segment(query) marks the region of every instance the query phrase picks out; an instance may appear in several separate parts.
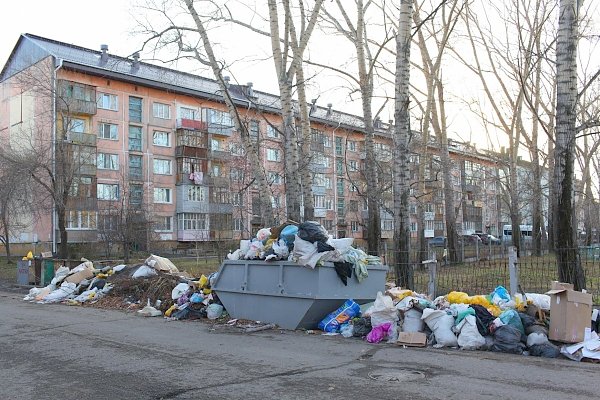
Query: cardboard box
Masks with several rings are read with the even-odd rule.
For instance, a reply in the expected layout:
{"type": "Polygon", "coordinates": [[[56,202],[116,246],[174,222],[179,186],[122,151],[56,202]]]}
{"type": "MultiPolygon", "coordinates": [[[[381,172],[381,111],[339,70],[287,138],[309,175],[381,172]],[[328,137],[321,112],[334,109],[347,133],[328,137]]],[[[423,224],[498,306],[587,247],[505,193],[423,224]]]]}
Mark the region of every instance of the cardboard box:
{"type": "Polygon", "coordinates": [[[399,332],[398,339],[396,344],[401,345],[413,347],[426,347],[427,338],[425,334],[421,332],[399,332]]]}
{"type": "Polygon", "coordinates": [[[66,282],[78,284],[85,279],[90,279],[94,277],[94,275],[93,270],[89,269],[84,269],[80,271],[73,274],[69,275],[64,279],[66,282]]]}
{"type": "Polygon", "coordinates": [[[567,283],[553,282],[551,290],[546,293],[551,296],[549,339],[569,343],[575,343],[584,341],[585,329],[590,327],[591,323],[592,305],[592,295],[573,290],[573,285],[567,283]]]}

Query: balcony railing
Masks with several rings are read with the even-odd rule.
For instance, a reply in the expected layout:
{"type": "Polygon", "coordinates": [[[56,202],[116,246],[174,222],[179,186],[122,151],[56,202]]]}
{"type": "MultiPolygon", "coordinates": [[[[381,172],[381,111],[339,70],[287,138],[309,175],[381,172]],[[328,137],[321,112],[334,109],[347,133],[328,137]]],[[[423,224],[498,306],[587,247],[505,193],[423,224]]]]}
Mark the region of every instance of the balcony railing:
{"type": "Polygon", "coordinates": [[[97,140],[97,136],[93,134],[80,132],[76,132],[68,131],[67,134],[67,140],[73,144],[85,145],[92,146],[96,146],[97,140]]]}
{"type": "Polygon", "coordinates": [[[182,118],[178,118],[176,122],[176,125],[177,129],[186,129],[203,131],[207,131],[207,123],[203,121],[182,118]]]}

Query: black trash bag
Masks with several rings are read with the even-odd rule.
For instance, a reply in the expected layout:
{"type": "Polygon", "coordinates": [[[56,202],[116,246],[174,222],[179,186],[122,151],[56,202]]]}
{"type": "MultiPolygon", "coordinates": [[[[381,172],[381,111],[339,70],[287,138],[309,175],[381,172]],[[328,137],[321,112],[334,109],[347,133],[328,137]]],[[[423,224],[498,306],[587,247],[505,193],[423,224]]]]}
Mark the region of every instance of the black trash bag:
{"type": "Polygon", "coordinates": [[[531,326],[535,324],[536,324],[536,319],[532,316],[525,313],[520,312],[518,313],[522,323],[523,327],[526,329],[531,326]]]}
{"type": "Polygon", "coordinates": [[[347,279],[352,277],[353,264],[348,262],[334,262],[335,271],[345,286],[347,286],[347,279]]]}
{"type": "Polygon", "coordinates": [[[481,335],[485,337],[490,334],[489,329],[490,324],[494,321],[495,317],[484,307],[480,305],[470,305],[469,307],[474,308],[476,315],[476,322],[478,330],[481,335]]]}
{"type": "Polygon", "coordinates": [[[557,358],[560,354],[560,348],[553,344],[549,342],[547,343],[532,345],[529,349],[529,354],[532,356],[550,358],[557,358]]]}
{"type": "Polygon", "coordinates": [[[302,223],[298,227],[298,237],[306,241],[313,243],[320,241],[325,242],[329,239],[328,233],[326,229],[321,225],[317,222],[313,221],[307,221],[302,223]]]}
{"type": "Polygon", "coordinates": [[[548,329],[546,326],[542,325],[536,323],[536,324],[526,327],[525,330],[526,335],[529,335],[533,333],[540,333],[545,335],[548,336],[548,329]]]}
{"type": "Polygon", "coordinates": [[[516,354],[522,354],[526,346],[521,342],[522,334],[519,329],[509,325],[504,325],[497,328],[494,332],[494,343],[491,347],[492,351],[509,353],[516,354]]]}
{"type": "Polygon", "coordinates": [[[88,289],[88,290],[92,290],[95,288],[98,290],[102,290],[104,287],[106,283],[106,280],[104,279],[98,279],[94,280],[88,289]]]}
{"type": "Polygon", "coordinates": [[[353,336],[356,337],[364,337],[368,335],[372,329],[371,321],[369,317],[362,317],[353,320],[353,325],[354,327],[353,332],[353,336]]]}
{"type": "Polygon", "coordinates": [[[335,250],[335,248],[325,242],[320,241],[318,242],[317,243],[317,252],[321,253],[324,252],[331,251],[335,250]]]}

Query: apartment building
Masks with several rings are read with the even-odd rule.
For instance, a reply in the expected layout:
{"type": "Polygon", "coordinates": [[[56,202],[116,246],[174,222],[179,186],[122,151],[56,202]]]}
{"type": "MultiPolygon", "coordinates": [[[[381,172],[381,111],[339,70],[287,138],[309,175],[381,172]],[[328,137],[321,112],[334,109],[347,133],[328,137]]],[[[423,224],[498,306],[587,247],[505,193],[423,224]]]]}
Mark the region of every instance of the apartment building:
{"type": "MultiPolygon", "coordinates": [[[[67,205],[68,242],[100,242],[118,223],[119,209],[128,208],[150,227],[143,238],[146,242],[183,243],[212,242],[249,237],[256,232],[261,212],[245,148],[221,97],[220,89],[214,80],[141,62],[138,55],[126,58],[110,54],[106,45],[97,51],[25,33],[19,39],[0,75],[0,136],[16,150],[22,140],[34,131],[43,133],[50,143],[59,143],[60,147],[48,148],[48,157],[64,152],[75,174],[67,205]],[[42,82],[29,87],[23,83],[37,71],[46,71],[37,75],[42,82]]],[[[365,161],[364,126],[361,118],[313,103],[310,107],[311,128],[311,160],[302,160],[311,172],[316,219],[334,236],[366,239],[365,222],[367,215],[363,174],[365,161]]],[[[254,90],[252,84],[238,85],[231,83],[228,88],[257,146],[273,195],[271,200],[279,221],[285,221],[285,185],[279,96],[254,90]]],[[[497,225],[495,176],[497,172],[490,160],[475,152],[455,146],[452,150],[454,189],[460,209],[458,223],[465,232],[497,225]]],[[[381,197],[385,205],[381,212],[382,238],[391,241],[393,231],[392,206],[391,183],[392,139],[390,125],[376,120],[375,147],[382,185],[381,197]]],[[[440,180],[431,180],[432,195],[426,206],[427,217],[421,226],[413,214],[411,218],[415,233],[422,226],[430,236],[444,234],[443,194],[440,180]]],[[[13,241],[57,242],[57,221],[49,212],[44,216],[26,222],[13,241]]],[[[431,163],[432,172],[437,161],[433,156],[431,163]]]]}

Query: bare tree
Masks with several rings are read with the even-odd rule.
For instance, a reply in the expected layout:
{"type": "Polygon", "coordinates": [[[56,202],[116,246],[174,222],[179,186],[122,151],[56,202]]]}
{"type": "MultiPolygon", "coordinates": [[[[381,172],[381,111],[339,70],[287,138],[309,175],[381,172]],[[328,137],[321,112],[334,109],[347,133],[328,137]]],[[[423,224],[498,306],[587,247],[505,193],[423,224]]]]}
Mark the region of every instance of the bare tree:
{"type": "Polygon", "coordinates": [[[11,263],[11,238],[15,236],[23,227],[22,221],[26,214],[30,212],[31,207],[31,203],[30,199],[31,195],[28,191],[28,180],[23,178],[28,176],[21,171],[12,169],[10,165],[0,165],[0,179],[3,183],[0,187],[0,240],[4,245],[8,263],[11,263]]]}

